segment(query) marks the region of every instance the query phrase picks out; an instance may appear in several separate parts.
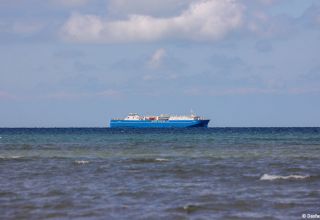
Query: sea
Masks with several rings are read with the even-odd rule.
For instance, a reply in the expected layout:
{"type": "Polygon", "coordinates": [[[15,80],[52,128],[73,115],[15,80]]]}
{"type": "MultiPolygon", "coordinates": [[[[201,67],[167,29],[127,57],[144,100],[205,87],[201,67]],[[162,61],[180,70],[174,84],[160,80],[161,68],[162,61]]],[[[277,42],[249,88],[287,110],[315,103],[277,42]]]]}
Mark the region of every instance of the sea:
{"type": "Polygon", "coordinates": [[[0,219],[167,219],[301,219],[320,218],[320,128],[201,128],[179,129],[122,129],[100,128],[0,128],[0,219]]]}

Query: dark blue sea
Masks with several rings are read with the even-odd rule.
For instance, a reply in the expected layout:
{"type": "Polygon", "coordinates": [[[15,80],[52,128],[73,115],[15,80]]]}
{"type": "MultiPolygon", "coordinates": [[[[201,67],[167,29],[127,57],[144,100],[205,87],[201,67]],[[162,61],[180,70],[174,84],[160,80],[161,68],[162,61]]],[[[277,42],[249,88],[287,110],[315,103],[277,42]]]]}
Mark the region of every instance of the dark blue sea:
{"type": "Polygon", "coordinates": [[[302,219],[302,214],[320,214],[320,128],[243,128],[143,129],[77,128],[54,128],[12,129],[1,128],[0,136],[0,219],[156,219],[302,219]]]}

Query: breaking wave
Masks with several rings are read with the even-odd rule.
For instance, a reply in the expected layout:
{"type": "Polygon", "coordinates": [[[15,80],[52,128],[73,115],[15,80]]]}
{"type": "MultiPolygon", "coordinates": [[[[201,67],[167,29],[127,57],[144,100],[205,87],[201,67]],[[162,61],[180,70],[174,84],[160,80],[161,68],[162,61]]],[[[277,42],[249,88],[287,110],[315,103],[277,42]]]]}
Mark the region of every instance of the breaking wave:
{"type": "Polygon", "coordinates": [[[10,156],[4,156],[0,155],[0,159],[19,159],[23,157],[21,156],[14,156],[16,155],[10,156]]]}
{"type": "Polygon", "coordinates": [[[295,179],[303,179],[311,177],[308,175],[290,175],[286,176],[276,175],[265,174],[259,179],[262,180],[280,180],[295,179]]]}
{"type": "Polygon", "coordinates": [[[169,159],[161,158],[156,158],[155,161],[161,162],[165,162],[170,160],[169,159]]]}
{"type": "Polygon", "coordinates": [[[78,164],[88,164],[89,162],[90,161],[82,160],[76,160],[75,163],[78,164]]]}

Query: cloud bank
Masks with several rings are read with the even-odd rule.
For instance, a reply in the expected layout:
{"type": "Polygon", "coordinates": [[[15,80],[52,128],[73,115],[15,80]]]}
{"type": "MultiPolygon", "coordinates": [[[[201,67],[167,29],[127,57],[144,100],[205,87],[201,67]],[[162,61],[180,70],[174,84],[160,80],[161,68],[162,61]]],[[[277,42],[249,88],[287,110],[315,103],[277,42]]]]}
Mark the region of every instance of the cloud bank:
{"type": "Polygon", "coordinates": [[[240,27],[243,22],[243,11],[244,7],[235,0],[227,0],[223,1],[217,0],[202,0],[191,4],[187,9],[177,16],[169,17],[157,17],[135,14],[129,15],[127,19],[121,20],[109,20],[99,16],[93,15],[73,14],[62,27],[61,32],[61,36],[66,40],[73,42],[104,43],[135,42],[151,42],[159,40],[173,39],[177,39],[201,41],[213,41],[222,38],[228,33],[240,27]]]}

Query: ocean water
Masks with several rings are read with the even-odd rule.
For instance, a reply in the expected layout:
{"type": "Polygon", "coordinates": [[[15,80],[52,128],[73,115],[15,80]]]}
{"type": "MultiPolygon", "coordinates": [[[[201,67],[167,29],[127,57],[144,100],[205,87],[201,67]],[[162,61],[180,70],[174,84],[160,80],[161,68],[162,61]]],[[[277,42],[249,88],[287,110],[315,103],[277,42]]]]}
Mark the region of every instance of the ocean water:
{"type": "Polygon", "coordinates": [[[122,129],[94,128],[8,129],[2,128],[0,132],[0,219],[302,219],[302,214],[320,214],[320,128],[246,128],[172,129],[122,129]]]}

